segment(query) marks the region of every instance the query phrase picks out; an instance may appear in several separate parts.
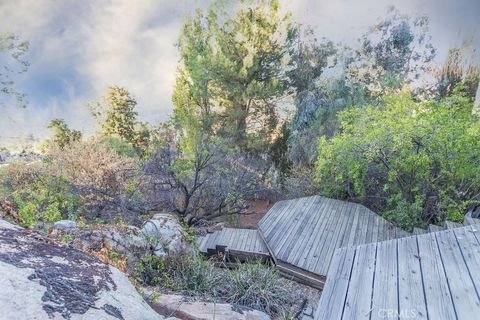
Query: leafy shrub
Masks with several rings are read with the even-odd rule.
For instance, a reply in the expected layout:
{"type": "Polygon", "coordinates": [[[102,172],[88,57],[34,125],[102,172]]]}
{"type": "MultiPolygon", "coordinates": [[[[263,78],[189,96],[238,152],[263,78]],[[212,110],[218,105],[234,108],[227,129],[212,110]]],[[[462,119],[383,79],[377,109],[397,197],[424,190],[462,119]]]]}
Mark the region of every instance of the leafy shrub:
{"type": "Polygon", "coordinates": [[[52,174],[50,167],[43,163],[16,163],[8,166],[0,173],[0,183],[3,187],[5,197],[12,199],[15,203],[21,220],[21,224],[26,227],[33,227],[38,221],[49,223],[65,218],[74,219],[82,210],[82,204],[79,198],[74,193],[69,181],[63,176],[57,176],[52,174]]]}
{"type": "Polygon", "coordinates": [[[361,202],[385,215],[407,229],[417,225],[442,222],[448,217],[454,217],[458,222],[469,206],[477,204],[480,187],[480,120],[472,114],[473,103],[470,98],[459,95],[420,103],[415,103],[408,92],[398,95],[386,97],[381,105],[350,109],[341,113],[342,125],[342,132],[329,140],[320,138],[316,171],[317,184],[327,195],[361,202]]]}
{"type": "Polygon", "coordinates": [[[104,136],[101,141],[111,147],[118,155],[123,156],[134,158],[138,157],[138,154],[136,149],[129,143],[117,137],[111,136],[104,136]]]}

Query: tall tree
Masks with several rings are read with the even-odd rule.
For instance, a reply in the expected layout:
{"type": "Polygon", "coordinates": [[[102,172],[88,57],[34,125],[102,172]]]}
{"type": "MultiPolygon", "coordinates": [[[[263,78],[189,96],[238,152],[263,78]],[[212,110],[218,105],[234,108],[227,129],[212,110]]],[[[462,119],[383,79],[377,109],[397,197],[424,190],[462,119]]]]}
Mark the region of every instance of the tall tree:
{"type": "Polygon", "coordinates": [[[292,30],[288,15],[281,16],[278,0],[263,1],[245,0],[233,10],[228,10],[218,4],[211,7],[206,14],[199,10],[195,15],[187,20],[180,35],[179,46],[181,57],[181,64],[178,70],[176,87],[174,95],[175,115],[178,124],[193,138],[200,130],[217,134],[227,139],[242,149],[255,149],[255,142],[261,141],[260,145],[270,142],[278,121],[276,102],[286,91],[286,83],[284,75],[285,63],[292,36],[292,30]]]}

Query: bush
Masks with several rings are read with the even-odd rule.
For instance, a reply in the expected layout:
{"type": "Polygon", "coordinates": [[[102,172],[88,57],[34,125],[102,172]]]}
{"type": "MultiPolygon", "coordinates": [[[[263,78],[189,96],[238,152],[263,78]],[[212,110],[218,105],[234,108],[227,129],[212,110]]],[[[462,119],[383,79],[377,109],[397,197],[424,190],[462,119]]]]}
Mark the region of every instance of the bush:
{"type": "Polygon", "coordinates": [[[193,157],[189,157],[168,146],[153,154],[150,159],[143,164],[144,176],[142,187],[143,193],[149,197],[153,207],[175,212],[190,226],[202,220],[210,220],[222,215],[238,213],[243,211],[246,207],[246,200],[254,198],[267,190],[265,182],[262,178],[260,167],[265,171],[264,163],[261,159],[253,158],[241,152],[229,154],[214,145],[199,145],[193,157]]]}
{"type": "Polygon", "coordinates": [[[104,136],[101,141],[106,144],[115,151],[118,155],[133,158],[137,158],[138,156],[137,150],[129,143],[117,137],[111,136],[104,136]]]}
{"type": "Polygon", "coordinates": [[[79,197],[75,195],[69,182],[64,176],[59,176],[53,175],[50,167],[43,163],[15,163],[6,167],[0,174],[0,182],[4,193],[4,197],[13,200],[16,206],[21,219],[20,223],[25,227],[31,227],[40,222],[52,223],[63,218],[74,219],[83,209],[82,204],[79,197]]]}
{"type": "Polygon", "coordinates": [[[76,192],[82,200],[85,206],[89,211],[92,218],[99,218],[110,221],[118,214],[122,214],[125,220],[131,220],[132,209],[135,209],[135,201],[139,198],[135,191],[136,178],[138,174],[138,167],[134,159],[122,156],[105,143],[97,140],[88,140],[90,141],[71,144],[63,148],[53,147],[49,150],[48,157],[56,176],[65,176],[74,187],[76,192]]]}
{"type": "Polygon", "coordinates": [[[472,114],[472,100],[460,95],[419,103],[414,102],[409,93],[405,93],[386,97],[381,105],[361,108],[354,108],[341,113],[342,125],[342,132],[329,140],[320,138],[316,171],[317,184],[326,195],[361,202],[389,218],[409,230],[416,226],[442,222],[450,216],[459,221],[469,207],[479,203],[480,181],[480,120],[472,114]]]}

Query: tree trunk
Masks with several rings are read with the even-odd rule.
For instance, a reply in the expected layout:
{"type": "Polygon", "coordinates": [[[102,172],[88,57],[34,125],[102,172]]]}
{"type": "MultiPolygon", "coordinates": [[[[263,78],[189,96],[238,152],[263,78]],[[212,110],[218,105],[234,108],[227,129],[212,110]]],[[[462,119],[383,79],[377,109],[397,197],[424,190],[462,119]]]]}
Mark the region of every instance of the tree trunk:
{"type": "Polygon", "coordinates": [[[247,125],[246,121],[247,115],[247,106],[245,105],[238,105],[235,109],[235,126],[236,124],[235,132],[234,136],[235,142],[240,148],[245,149],[247,146],[247,141],[246,137],[247,125]]]}

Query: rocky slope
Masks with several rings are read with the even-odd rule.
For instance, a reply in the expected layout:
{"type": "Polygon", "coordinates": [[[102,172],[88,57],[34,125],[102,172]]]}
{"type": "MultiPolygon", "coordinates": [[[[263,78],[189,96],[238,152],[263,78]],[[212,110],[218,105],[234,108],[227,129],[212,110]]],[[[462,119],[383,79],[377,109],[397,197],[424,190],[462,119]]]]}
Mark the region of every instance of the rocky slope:
{"type": "Polygon", "coordinates": [[[125,275],[118,270],[85,253],[60,244],[35,232],[19,228],[0,219],[0,293],[0,303],[3,315],[8,315],[8,319],[123,319],[164,319],[164,317],[156,313],[141,297],[125,275]]]}

